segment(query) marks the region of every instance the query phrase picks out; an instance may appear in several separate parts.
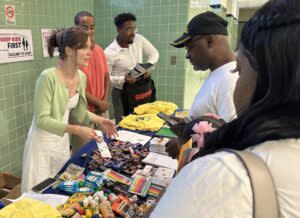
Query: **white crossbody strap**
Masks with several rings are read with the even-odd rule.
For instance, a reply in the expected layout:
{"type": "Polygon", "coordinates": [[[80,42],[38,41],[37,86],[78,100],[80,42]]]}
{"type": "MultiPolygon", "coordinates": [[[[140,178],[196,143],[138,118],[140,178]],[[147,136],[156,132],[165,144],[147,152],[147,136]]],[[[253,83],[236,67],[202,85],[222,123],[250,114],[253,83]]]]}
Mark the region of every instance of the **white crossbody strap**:
{"type": "Polygon", "coordinates": [[[262,159],[253,153],[249,151],[240,151],[229,149],[221,149],[224,151],[230,152],[235,154],[241,161],[245,167],[248,173],[250,180],[252,188],[253,196],[253,218],[279,218],[280,214],[278,201],[275,187],[272,176],[270,172],[268,167],[262,159]]]}

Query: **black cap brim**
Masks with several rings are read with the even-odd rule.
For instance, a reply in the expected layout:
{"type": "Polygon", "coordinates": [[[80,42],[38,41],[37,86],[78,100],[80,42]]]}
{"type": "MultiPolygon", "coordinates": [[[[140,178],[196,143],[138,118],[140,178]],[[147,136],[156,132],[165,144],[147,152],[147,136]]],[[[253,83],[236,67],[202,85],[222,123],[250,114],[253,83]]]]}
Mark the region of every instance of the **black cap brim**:
{"type": "Polygon", "coordinates": [[[189,40],[191,37],[188,33],[184,33],[183,35],[174,41],[170,43],[171,45],[177,48],[183,48],[185,44],[185,42],[189,40]]]}

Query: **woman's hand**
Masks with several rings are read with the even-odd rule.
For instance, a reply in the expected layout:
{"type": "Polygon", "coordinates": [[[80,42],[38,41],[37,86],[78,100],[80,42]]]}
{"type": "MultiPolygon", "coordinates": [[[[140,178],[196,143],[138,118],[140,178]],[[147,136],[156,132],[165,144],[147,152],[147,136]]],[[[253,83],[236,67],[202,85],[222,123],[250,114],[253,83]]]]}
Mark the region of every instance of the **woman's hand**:
{"type": "Polygon", "coordinates": [[[95,130],[91,128],[83,126],[81,126],[80,125],[79,130],[77,134],[83,139],[87,141],[93,140],[97,140],[95,141],[100,142],[100,138],[97,135],[95,130]]]}
{"type": "Polygon", "coordinates": [[[99,117],[98,116],[97,123],[103,132],[110,138],[115,138],[117,136],[117,132],[115,126],[115,124],[110,120],[105,118],[99,117]]]}

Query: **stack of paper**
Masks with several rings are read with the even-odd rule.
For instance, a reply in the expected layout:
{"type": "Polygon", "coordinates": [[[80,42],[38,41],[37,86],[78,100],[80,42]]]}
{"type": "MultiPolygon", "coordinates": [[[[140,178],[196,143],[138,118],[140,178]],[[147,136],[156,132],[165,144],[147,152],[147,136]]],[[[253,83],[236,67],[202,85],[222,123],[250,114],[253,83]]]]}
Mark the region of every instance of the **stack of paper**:
{"type": "Polygon", "coordinates": [[[151,138],[152,137],[136,133],[129,131],[124,130],[120,130],[119,132],[118,130],[118,137],[116,137],[117,140],[125,142],[129,142],[133,144],[138,143],[145,145],[151,138]]]}
{"type": "Polygon", "coordinates": [[[165,187],[167,187],[171,181],[175,173],[175,170],[173,169],[161,167],[159,167],[156,171],[154,175],[150,178],[150,181],[155,184],[165,187]]]}
{"type": "Polygon", "coordinates": [[[150,142],[150,146],[149,151],[152,152],[158,153],[166,155],[168,155],[168,153],[166,151],[166,146],[165,148],[166,143],[170,141],[170,139],[168,138],[161,138],[156,137],[152,138],[150,142]]]}
{"type": "Polygon", "coordinates": [[[142,160],[143,163],[146,164],[147,164],[160,167],[164,167],[176,170],[178,165],[178,163],[177,159],[173,159],[170,157],[166,155],[158,154],[159,153],[150,152],[147,157],[142,160]]]}

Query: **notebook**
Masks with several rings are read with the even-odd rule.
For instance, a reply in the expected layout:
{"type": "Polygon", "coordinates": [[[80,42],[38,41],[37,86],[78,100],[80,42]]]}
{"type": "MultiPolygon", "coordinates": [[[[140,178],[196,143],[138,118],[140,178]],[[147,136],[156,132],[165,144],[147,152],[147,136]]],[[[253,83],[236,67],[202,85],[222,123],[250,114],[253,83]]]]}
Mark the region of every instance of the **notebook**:
{"type": "Polygon", "coordinates": [[[147,157],[142,160],[142,163],[150,165],[159,167],[163,167],[172,169],[176,170],[178,165],[178,163],[177,159],[173,159],[170,157],[166,155],[158,154],[159,153],[150,152],[147,157]]]}

